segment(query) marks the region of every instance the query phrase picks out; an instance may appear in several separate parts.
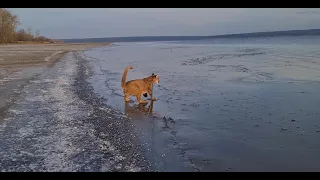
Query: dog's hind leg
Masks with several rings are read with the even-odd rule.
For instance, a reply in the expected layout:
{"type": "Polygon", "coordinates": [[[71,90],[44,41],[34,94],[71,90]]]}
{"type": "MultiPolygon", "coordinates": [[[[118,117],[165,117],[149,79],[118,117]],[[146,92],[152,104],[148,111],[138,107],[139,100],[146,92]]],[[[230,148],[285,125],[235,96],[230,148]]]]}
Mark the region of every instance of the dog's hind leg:
{"type": "Polygon", "coordinates": [[[125,94],[125,98],[124,96],[125,102],[129,103],[127,102],[130,102],[130,97],[129,99],[130,95],[129,94],[125,94]]]}

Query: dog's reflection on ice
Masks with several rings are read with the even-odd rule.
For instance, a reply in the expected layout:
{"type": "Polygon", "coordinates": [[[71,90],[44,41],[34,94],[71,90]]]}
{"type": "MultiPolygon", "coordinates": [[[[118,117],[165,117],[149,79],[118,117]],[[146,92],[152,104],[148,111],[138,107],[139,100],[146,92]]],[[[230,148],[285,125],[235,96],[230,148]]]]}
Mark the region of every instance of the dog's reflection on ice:
{"type": "Polygon", "coordinates": [[[153,100],[150,100],[150,103],[146,104],[141,103],[137,104],[135,104],[125,103],[125,113],[131,118],[143,118],[150,117],[154,114],[153,110],[154,102],[153,100]]]}

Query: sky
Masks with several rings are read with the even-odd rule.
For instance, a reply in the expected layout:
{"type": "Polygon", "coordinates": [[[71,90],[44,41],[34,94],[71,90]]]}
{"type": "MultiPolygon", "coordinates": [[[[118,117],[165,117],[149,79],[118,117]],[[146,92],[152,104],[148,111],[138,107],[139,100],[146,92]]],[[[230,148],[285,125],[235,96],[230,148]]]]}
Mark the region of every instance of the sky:
{"type": "Polygon", "coordinates": [[[19,17],[21,23],[19,28],[30,28],[34,31],[39,30],[41,35],[51,38],[61,39],[68,38],[87,38],[110,37],[143,36],[193,36],[214,35],[255,32],[286,30],[309,29],[320,29],[320,8],[10,8],[11,11],[19,17]]]}

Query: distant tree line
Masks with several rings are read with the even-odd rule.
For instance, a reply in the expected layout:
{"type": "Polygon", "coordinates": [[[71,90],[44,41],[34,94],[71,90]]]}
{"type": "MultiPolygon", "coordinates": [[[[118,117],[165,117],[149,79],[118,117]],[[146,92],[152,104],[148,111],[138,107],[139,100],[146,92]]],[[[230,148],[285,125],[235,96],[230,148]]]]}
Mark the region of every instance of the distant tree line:
{"type": "Polygon", "coordinates": [[[5,43],[33,42],[38,43],[53,43],[57,42],[52,39],[47,38],[43,36],[40,36],[40,32],[36,30],[35,34],[33,34],[30,28],[26,30],[24,29],[17,30],[17,27],[20,23],[19,18],[15,15],[11,13],[8,9],[4,8],[0,8],[0,44],[5,43]]]}

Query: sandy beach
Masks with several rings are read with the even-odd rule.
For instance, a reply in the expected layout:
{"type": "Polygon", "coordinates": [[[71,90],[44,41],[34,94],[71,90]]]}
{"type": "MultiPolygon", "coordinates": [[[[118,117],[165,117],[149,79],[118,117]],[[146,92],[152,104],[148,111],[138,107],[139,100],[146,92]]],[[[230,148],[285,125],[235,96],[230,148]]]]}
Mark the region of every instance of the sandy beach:
{"type": "Polygon", "coordinates": [[[9,75],[13,72],[18,71],[24,68],[38,66],[43,66],[54,63],[66,53],[71,51],[84,50],[90,48],[107,45],[110,43],[61,43],[57,44],[12,44],[0,45],[0,80],[9,75]]]}
{"type": "Polygon", "coordinates": [[[108,45],[108,43],[62,43],[58,44],[12,44],[0,45],[0,86],[1,84],[0,93],[0,109],[5,107],[6,103],[11,93],[14,93],[13,90],[20,86],[21,86],[37,74],[40,73],[46,69],[51,67],[68,52],[74,51],[85,50],[85,49],[108,45]]]}
{"type": "Polygon", "coordinates": [[[85,60],[79,56],[79,52],[86,49],[110,45],[106,44],[75,44],[31,45],[7,45],[1,46],[2,72],[0,93],[1,97],[0,120],[0,167],[1,171],[105,171],[151,171],[151,166],[143,155],[143,151],[137,141],[137,136],[130,121],[122,112],[114,110],[107,105],[105,100],[95,94],[87,80],[91,73],[91,65],[85,60]]]}

